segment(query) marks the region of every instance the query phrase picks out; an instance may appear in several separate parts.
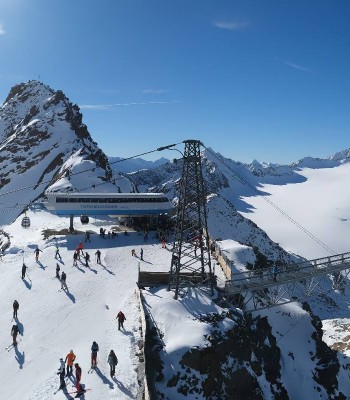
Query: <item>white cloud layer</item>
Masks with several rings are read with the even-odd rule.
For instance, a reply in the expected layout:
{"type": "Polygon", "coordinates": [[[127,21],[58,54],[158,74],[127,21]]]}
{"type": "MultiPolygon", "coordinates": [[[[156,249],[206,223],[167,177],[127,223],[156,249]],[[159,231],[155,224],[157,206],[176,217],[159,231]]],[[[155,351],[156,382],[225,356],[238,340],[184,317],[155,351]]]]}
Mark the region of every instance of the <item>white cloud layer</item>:
{"type": "Polygon", "coordinates": [[[183,101],[179,101],[173,100],[175,101],[159,101],[141,102],[121,103],[110,104],[90,105],[79,105],[80,109],[99,110],[113,108],[118,107],[122,107],[138,105],[144,105],[163,104],[180,103],[183,101]]]}
{"type": "Polygon", "coordinates": [[[168,93],[168,91],[163,89],[154,89],[150,88],[152,89],[146,89],[142,90],[142,93],[149,94],[161,94],[168,93]]]}
{"type": "Polygon", "coordinates": [[[249,24],[246,22],[242,22],[224,21],[216,21],[212,24],[217,27],[221,29],[232,30],[241,30],[246,28],[249,24]]]}
{"type": "Polygon", "coordinates": [[[0,35],[1,35],[5,34],[5,30],[3,28],[1,23],[0,26],[0,35]]]}
{"type": "Polygon", "coordinates": [[[304,67],[294,63],[287,60],[281,60],[284,64],[288,66],[297,70],[305,72],[310,72],[308,73],[314,72],[311,69],[304,67]]]}

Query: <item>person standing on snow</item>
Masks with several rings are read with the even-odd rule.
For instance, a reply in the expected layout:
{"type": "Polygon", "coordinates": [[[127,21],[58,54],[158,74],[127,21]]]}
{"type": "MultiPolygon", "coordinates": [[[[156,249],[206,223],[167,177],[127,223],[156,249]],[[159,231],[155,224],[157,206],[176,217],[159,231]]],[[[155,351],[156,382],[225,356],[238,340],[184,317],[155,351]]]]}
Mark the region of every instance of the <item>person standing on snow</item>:
{"type": "Polygon", "coordinates": [[[23,262],[22,271],[22,277],[20,278],[24,279],[25,277],[27,267],[23,262]]]}
{"type": "Polygon", "coordinates": [[[35,258],[37,261],[39,257],[39,253],[42,252],[39,248],[36,248],[34,251],[35,254],[35,258]]]}
{"type": "Polygon", "coordinates": [[[17,300],[15,300],[13,304],[13,317],[14,319],[17,318],[17,313],[19,308],[19,304],[17,300]]]}
{"type": "Polygon", "coordinates": [[[61,358],[60,361],[60,366],[57,373],[58,376],[59,374],[60,382],[59,390],[64,388],[66,385],[64,378],[65,378],[65,364],[63,360],[63,358],[61,358]]]}
{"type": "Polygon", "coordinates": [[[100,250],[97,250],[95,254],[97,258],[97,263],[100,264],[101,264],[101,254],[100,250]]]}
{"type": "Polygon", "coordinates": [[[67,376],[71,376],[72,372],[72,370],[73,364],[76,358],[76,356],[73,351],[74,350],[70,350],[70,351],[66,356],[65,361],[67,364],[67,376]]]}
{"type": "Polygon", "coordinates": [[[75,251],[73,255],[73,266],[77,266],[78,253],[75,251]]]}
{"type": "Polygon", "coordinates": [[[60,267],[58,263],[56,265],[56,278],[60,279],[59,270],[60,272],[60,267]]]}
{"type": "Polygon", "coordinates": [[[66,282],[66,274],[63,270],[62,272],[61,277],[61,289],[66,289],[64,290],[68,291],[68,288],[66,282]]]}
{"type": "Polygon", "coordinates": [[[86,267],[89,267],[89,263],[88,265],[90,258],[90,256],[86,251],[84,257],[85,259],[86,267]]]}
{"type": "Polygon", "coordinates": [[[94,340],[93,343],[91,347],[91,369],[96,368],[97,364],[97,352],[99,351],[99,347],[97,343],[94,340]]]}
{"type": "Polygon", "coordinates": [[[80,252],[83,257],[83,252],[84,246],[82,242],[80,241],[76,249],[76,251],[78,255],[79,261],[80,259],[80,252]]]}
{"type": "Polygon", "coordinates": [[[115,375],[115,368],[118,363],[118,360],[116,355],[113,350],[111,350],[108,357],[108,363],[110,366],[110,375],[112,379],[115,375]]]}
{"type": "Polygon", "coordinates": [[[140,253],[140,259],[143,260],[143,248],[141,248],[140,253]]]}
{"type": "Polygon", "coordinates": [[[82,389],[80,384],[82,372],[81,368],[78,363],[76,363],[74,364],[75,368],[75,372],[76,378],[75,386],[77,390],[77,394],[82,393],[82,389]]]}
{"type": "Polygon", "coordinates": [[[59,250],[58,246],[56,246],[55,257],[56,260],[58,256],[60,259],[61,260],[62,259],[60,253],[59,254],[59,250]]]}
{"type": "Polygon", "coordinates": [[[13,345],[16,346],[17,344],[17,337],[18,333],[20,333],[19,329],[16,323],[12,326],[11,333],[13,340],[13,345]]]}
{"type": "Polygon", "coordinates": [[[123,328],[123,324],[126,319],[126,318],[123,312],[121,311],[119,311],[117,315],[118,325],[118,330],[120,330],[120,328],[123,328]]]}

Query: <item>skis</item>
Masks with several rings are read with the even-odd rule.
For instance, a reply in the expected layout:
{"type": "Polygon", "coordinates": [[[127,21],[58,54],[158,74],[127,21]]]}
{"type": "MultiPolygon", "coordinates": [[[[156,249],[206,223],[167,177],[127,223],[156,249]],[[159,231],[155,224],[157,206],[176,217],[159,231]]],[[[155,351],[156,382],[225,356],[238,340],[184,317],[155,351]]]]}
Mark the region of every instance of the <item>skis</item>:
{"type": "Polygon", "coordinates": [[[61,387],[57,389],[53,394],[55,395],[61,390],[66,389],[66,387],[61,387]]]}
{"type": "MultiPolygon", "coordinates": [[[[16,346],[14,345],[13,343],[7,347],[6,348],[6,349],[8,352],[14,347],[16,346]]],[[[19,343],[17,341],[16,345],[19,343]]]]}
{"type": "MultiPolygon", "coordinates": [[[[10,345],[5,348],[5,350],[9,351],[8,352],[15,346],[12,342],[10,345]]],[[[21,340],[20,338],[16,343],[16,347],[18,344],[21,340]]]]}
{"type": "Polygon", "coordinates": [[[75,390],[76,391],[67,392],[67,394],[75,394],[78,395],[74,397],[79,397],[79,396],[84,394],[87,391],[93,390],[90,388],[86,388],[88,389],[84,389],[79,392],[75,390]]]}

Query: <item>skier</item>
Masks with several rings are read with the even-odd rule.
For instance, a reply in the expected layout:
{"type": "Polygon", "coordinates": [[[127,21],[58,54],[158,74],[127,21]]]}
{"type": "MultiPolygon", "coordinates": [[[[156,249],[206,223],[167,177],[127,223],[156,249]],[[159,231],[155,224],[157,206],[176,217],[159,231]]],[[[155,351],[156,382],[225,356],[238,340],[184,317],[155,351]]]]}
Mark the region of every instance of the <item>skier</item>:
{"type": "Polygon", "coordinates": [[[113,350],[111,350],[108,357],[108,363],[110,366],[110,374],[111,378],[113,378],[115,374],[115,368],[118,363],[118,360],[116,355],[113,350]]]}
{"type": "Polygon", "coordinates": [[[73,266],[77,266],[78,253],[75,251],[73,255],[73,266]]]}
{"type": "Polygon", "coordinates": [[[68,288],[66,282],[66,274],[63,270],[62,272],[61,277],[61,289],[66,289],[64,290],[68,291],[68,288]]]}
{"type": "Polygon", "coordinates": [[[80,241],[76,249],[78,255],[79,261],[80,259],[80,252],[82,256],[83,255],[83,251],[84,247],[83,243],[80,241]]]}
{"type": "Polygon", "coordinates": [[[120,328],[123,328],[123,324],[126,319],[126,318],[123,312],[121,311],[119,311],[117,315],[118,325],[118,330],[120,330],[120,328]]]}
{"type": "Polygon", "coordinates": [[[13,317],[14,319],[17,318],[17,313],[19,308],[19,304],[17,300],[15,300],[13,304],[13,317]]]}
{"type": "Polygon", "coordinates": [[[140,259],[143,260],[143,248],[141,248],[140,253],[140,259]]]}
{"type": "Polygon", "coordinates": [[[91,369],[96,368],[97,364],[97,352],[99,351],[99,347],[97,343],[94,340],[93,343],[91,347],[91,369]]]}
{"type": "Polygon", "coordinates": [[[16,323],[12,326],[11,333],[13,340],[13,346],[16,346],[17,344],[17,337],[18,333],[20,333],[19,329],[16,323]]]}
{"type": "Polygon", "coordinates": [[[39,252],[43,252],[38,248],[37,247],[34,251],[35,255],[35,259],[38,260],[39,256],[39,252]]]}
{"type": "Polygon", "coordinates": [[[59,280],[60,278],[60,273],[59,275],[60,267],[58,263],[56,265],[56,276],[59,280]]]}
{"type": "Polygon", "coordinates": [[[23,262],[22,271],[22,279],[26,278],[25,277],[27,267],[23,262]]]}
{"type": "Polygon", "coordinates": [[[100,250],[97,250],[95,254],[97,258],[97,263],[100,264],[101,264],[101,254],[100,250]]]}
{"type": "Polygon", "coordinates": [[[75,386],[77,390],[77,395],[82,393],[83,391],[80,384],[82,372],[81,368],[78,363],[76,363],[74,364],[75,368],[76,381],[75,386]]]}
{"type": "Polygon", "coordinates": [[[102,239],[103,235],[103,229],[101,226],[100,231],[100,236],[102,239]]]}
{"type": "Polygon", "coordinates": [[[59,249],[56,245],[55,258],[56,260],[58,256],[60,259],[61,260],[62,259],[60,253],[59,254],[59,249]]]}
{"type": "Polygon", "coordinates": [[[90,237],[90,232],[86,231],[85,236],[85,242],[91,242],[90,237]]]}
{"type": "Polygon", "coordinates": [[[58,390],[63,389],[66,385],[64,378],[65,378],[65,361],[64,363],[63,358],[60,358],[60,366],[58,370],[57,375],[59,375],[60,379],[60,385],[58,390]]]}
{"type": "Polygon", "coordinates": [[[70,350],[70,351],[66,356],[65,361],[67,364],[67,376],[71,376],[72,372],[72,370],[73,364],[76,358],[76,356],[73,351],[74,350],[70,350]]]}
{"type": "Polygon", "coordinates": [[[85,259],[86,267],[89,267],[89,264],[88,263],[90,259],[90,256],[86,251],[84,257],[85,259]]]}
{"type": "Polygon", "coordinates": [[[131,255],[134,257],[136,257],[136,253],[135,249],[132,249],[131,251],[131,255]]]}
{"type": "Polygon", "coordinates": [[[166,248],[166,241],[164,236],[161,241],[162,248],[166,248]]]}

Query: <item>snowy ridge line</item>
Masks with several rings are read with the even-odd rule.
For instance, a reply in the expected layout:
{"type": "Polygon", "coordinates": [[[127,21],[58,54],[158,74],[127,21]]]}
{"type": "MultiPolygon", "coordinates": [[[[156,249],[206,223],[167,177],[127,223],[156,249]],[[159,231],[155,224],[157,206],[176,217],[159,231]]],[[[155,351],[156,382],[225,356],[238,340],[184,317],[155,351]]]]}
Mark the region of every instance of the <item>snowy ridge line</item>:
{"type": "Polygon", "coordinates": [[[280,213],[291,222],[307,235],[313,240],[327,251],[332,254],[336,254],[337,253],[333,250],[322,241],[304,227],[273,202],[265,196],[261,196],[259,192],[254,185],[251,184],[231,168],[224,160],[219,158],[213,151],[202,144],[205,149],[213,155],[216,159],[224,164],[233,174],[236,179],[241,183],[246,185],[255,192],[259,194],[265,201],[276,209],[280,213]]]}
{"type": "MultiPolygon", "coordinates": [[[[170,147],[174,147],[184,142],[179,143],[161,147],[158,148],[147,152],[141,153],[136,155],[112,162],[111,164],[119,163],[120,162],[135,158],[149,154],[153,153],[154,152],[161,151],[169,148],[170,147]]],[[[0,193],[0,197],[6,195],[21,191],[35,187],[52,182],[52,178],[48,180],[37,183],[20,188],[14,189],[10,191],[2,193],[0,193]]],[[[86,172],[93,171],[97,168],[96,167],[92,167],[87,169],[73,173],[70,174],[70,176],[73,176],[81,174],[86,172]]],[[[123,180],[124,177],[119,178],[123,180]]]]}
{"type": "Polygon", "coordinates": [[[142,350],[144,361],[143,366],[144,380],[143,378],[144,384],[143,399],[146,400],[151,400],[150,394],[149,392],[148,383],[146,375],[146,361],[147,363],[145,351],[146,339],[146,332],[147,326],[146,322],[145,311],[143,305],[143,296],[141,290],[137,287],[135,291],[136,291],[137,296],[139,303],[140,314],[141,322],[142,334],[143,346],[142,350]]]}

